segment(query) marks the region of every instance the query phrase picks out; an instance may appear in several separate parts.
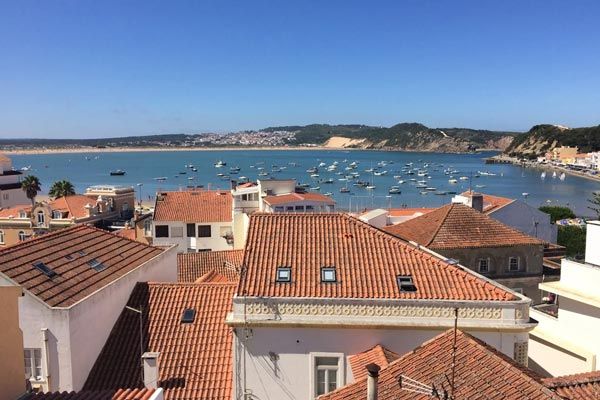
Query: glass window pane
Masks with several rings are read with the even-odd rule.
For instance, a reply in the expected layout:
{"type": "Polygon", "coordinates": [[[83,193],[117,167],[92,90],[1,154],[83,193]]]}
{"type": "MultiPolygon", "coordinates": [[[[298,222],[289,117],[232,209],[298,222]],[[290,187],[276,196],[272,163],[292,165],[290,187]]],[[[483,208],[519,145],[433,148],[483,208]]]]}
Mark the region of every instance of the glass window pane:
{"type": "Polygon", "coordinates": [[[326,371],[324,370],[318,370],[317,373],[317,395],[321,395],[327,393],[326,390],[326,371]]]}
{"type": "Polygon", "coordinates": [[[326,366],[324,365],[331,366],[336,366],[337,368],[339,361],[337,357],[317,357],[317,358],[316,362],[317,366],[326,366]]]}
{"type": "Polygon", "coordinates": [[[336,389],[337,387],[337,370],[328,370],[328,391],[332,391],[336,389]]]}

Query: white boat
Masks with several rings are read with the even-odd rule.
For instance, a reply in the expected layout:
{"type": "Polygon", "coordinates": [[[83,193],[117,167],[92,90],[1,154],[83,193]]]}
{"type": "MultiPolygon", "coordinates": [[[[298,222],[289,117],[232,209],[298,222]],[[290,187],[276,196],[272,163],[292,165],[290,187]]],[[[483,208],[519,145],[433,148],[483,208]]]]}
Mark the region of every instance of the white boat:
{"type": "Polygon", "coordinates": [[[566,179],[566,174],[563,172],[560,176],[560,180],[563,181],[566,179]]]}
{"type": "Polygon", "coordinates": [[[391,187],[388,191],[389,194],[401,194],[401,190],[399,188],[395,187],[391,187]]]}
{"type": "Polygon", "coordinates": [[[311,187],[310,190],[312,190],[316,191],[320,190],[320,186],[315,186],[317,187],[311,187]]]}
{"type": "Polygon", "coordinates": [[[226,162],[221,161],[223,160],[219,160],[218,162],[214,164],[214,167],[219,168],[223,167],[227,165],[226,162]]]}
{"type": "Polygon", "coordinates": [[[319,167],[325,167],[326,165],[326,163],[322,162],[320,162],[318,166],[319,167]]]}
{"type": "Polygon", "coordinates": [[[400,180],[399,179],[398,184],[403,184],[406,182],[404,180],[400,180]]]}
{"type": "Polygon", "coordinates": [[[554,171],[552,177],[554,179],[558,178],[557,177],[557,175],[556,171],[554,171]]]}
{"type": "Polygon", "coordinates": [[[367,188],[365,189],[369,190],[373,190],[377,187],[373,185],[369,185],[365,187],[367,188]]]}
{"type": "Polygon", "coordinates": [[[326,196],[331,196],[334,194],[331,192],[327,192],[323,194],[326,196]]]}
{"type": "Polygon", "coordinates": [[[545,179],[546,177],[546,172],[544,171],[542,172],[540,177],[542,178],[540,179],[545,179]]]}
{"type": "Polygon", "coordinates": [[[312,178],[318,178],[319,176],[319,174],[315,173],[314,173],[310,175],[312,178]]]}
{"type": "Polygon", "coordinates": [[[469,180],[469,177],[463,176],[462,175],[459,179],[464,181],[469,180]]]}
{"type": "Polygon", "coordinates": [[[458,182],[458,180],[456,179],[449,179],[448,182],[452,184],[457,184],[458,182]]]}

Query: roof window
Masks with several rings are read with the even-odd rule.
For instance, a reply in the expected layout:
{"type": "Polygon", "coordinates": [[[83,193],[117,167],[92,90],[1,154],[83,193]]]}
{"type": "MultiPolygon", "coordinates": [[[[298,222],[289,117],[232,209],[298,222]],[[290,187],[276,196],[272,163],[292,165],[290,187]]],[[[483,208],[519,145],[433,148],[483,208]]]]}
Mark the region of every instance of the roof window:
{"type": "Polygon", "coordinates": [[[282,266],[277,268],[276,277],[276,282],[291,282],[291,277],[292,273],[291,271],[291,267],[286,267],[282,266]]]}
{"type": "Polygon", "coordinates": [[[50,278],[51,278],[57,275],[56,272],[49,267],[45,264],[43,262],[39,261],[32,264],[33,266],[34,267],[40,271],[45,275],[50,278]]]}
{"type": "Polygon", "coordinates": [[[64,257],[68,260],[72,260],[73,258],[74,257],[70,254],[69,254],[64,257]]]}
{"type": "Polygon", "coordinates": [[[398,285],[400,292],[415,292],[418,290],[417,289],[413,281],[412,276],[409,275],[405,276],[400,275],[397,278],[398,285]]]}
{"type": "Polygon", "coordinates": [[[321,267],[321,282],[325,282],[327,283],[332,282],[336,282],[337,281],[336,276],[336,268],[333,266],[329,266],[325,267],[321,267]]]}
{"type": "Polygon", "coordinates": [[[191,308],[189,308],[184,310],[181,320],[181,323],[193,323],[195,319],[196,310],[191,308]]]}
{"type": "Polygon", "coordinates": [[[99,272],[107,268],[106,267],[106,266],[97,260],[96,259],[92,259],[87,262],[87,263],[89,266],[97,272],[99,272]]]}
{"type": "Polygon", "coordinates": [[[86,255],[85,251],[81,250],[79,252],[78,250],[78,254],[81,256],[85,256],[86,255]]]}

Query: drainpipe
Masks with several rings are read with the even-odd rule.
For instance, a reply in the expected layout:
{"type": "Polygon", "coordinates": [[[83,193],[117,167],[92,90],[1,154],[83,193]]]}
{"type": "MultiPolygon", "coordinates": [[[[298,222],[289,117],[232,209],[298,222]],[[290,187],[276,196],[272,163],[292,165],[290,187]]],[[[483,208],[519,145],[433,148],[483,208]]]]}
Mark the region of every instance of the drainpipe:
{"type": "Polygon", "coordinates": [[[46,390],[51,391],[50,373],[49,366],[49,347],[48,328],[41,328],[44,350],[44,358],[43,356],[44,364],[44,369],[45,379],[47,386],[46,390]]]}
{"type": "Polygon", "coordinates": [[[367,384],[367,400],[377,400],[378,396],[378,381],[379,373],[381,368],[375,363],[369,363],[366,367],[368,373],[367,384]]]}

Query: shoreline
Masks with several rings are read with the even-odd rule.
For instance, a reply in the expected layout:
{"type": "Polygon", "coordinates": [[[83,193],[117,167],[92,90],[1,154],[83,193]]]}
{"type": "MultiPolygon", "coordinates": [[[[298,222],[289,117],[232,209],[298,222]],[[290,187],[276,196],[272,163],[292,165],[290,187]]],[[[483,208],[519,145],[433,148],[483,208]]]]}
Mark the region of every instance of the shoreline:
{"type": "MultiPolygon", "coordinates": [[[[213,151],[318,151],[372,151],[389,152],[430,153],[440,153],[435,151],[404,149],[376,148],[367,149],[354,147],[312,146],[234,146],[230,147],[138,147],[119,147],[97,148],[84,147],[78,148],[58,148],[46,149],[42,148],[34,149],[6,150],[0,149],[0,153],[8,155],[33,155],[56,154],[81,154],[104,153],[115,152],[119,153],[126,152],[176,152],[213,151]]],[[[477,152],[498,152],[501,150],[493,149],[478,149],[477,152]]],[[[440,152],[443,154],[472,154],[468,152],[440,152]]]]}
{"type": "Polygon", "coordinates": [[[544,171],[558,171],[563,172],[568,175],[575,176],[594,181],[600,182],[600,174],[596,175],[592,175],[573,170],[563,167],[554,165],[529,163],[527,162],[524,163],[513,157],[501,156],[492,157],[498,160],[502,160],[516,166],[519,166],[523,168],[531,168],[544,171]]]}

